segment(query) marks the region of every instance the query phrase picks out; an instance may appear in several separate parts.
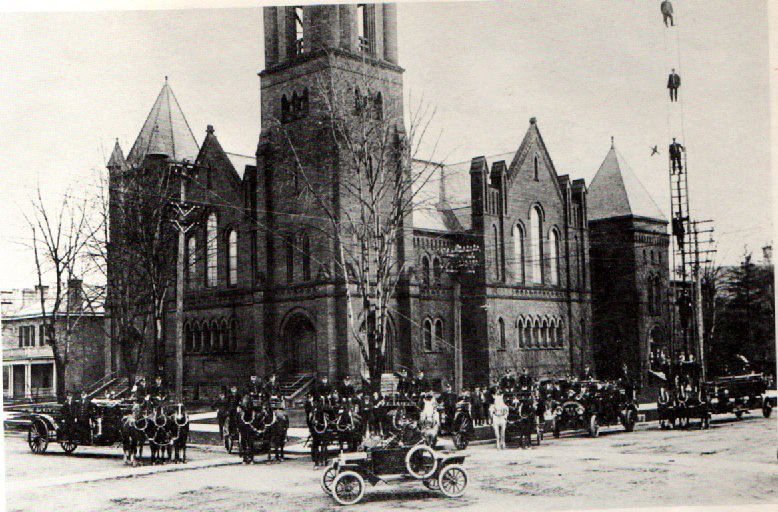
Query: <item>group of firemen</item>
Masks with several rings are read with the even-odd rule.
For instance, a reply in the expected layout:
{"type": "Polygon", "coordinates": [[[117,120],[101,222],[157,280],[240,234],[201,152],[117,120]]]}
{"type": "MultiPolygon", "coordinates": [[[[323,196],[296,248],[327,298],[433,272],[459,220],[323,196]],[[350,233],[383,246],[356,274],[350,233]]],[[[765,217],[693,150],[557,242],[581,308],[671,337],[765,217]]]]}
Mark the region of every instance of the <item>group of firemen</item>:
{"type": "Polygon", "coordinates": [[[250,380],[245,389],[241,392],[236,384],[231,386],[227,389],[222,389],[218,398],[213,405],[214,409],[216,410],[220,433],[223,434],[224,424],[229,417],[234,424],[239,406],[247,397],[253,401],[269,401],[274,398],[279,400],[283,399],[280,385],[275,374],[271,374],[266,380],[255,375],[250,376],[250,380]]]}

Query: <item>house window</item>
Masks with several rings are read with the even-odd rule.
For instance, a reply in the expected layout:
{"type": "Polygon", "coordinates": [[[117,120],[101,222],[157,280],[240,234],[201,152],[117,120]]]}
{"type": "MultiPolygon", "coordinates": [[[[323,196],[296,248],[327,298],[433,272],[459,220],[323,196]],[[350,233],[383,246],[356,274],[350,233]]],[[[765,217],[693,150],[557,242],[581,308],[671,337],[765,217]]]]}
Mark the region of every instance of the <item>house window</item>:
{"type": "Polygon", "coordinates": [[[45,325],[41,324],[38,329],[39,331],[39,346],[43,347],[44,346],[46,345],[45,338],[45,325]]]}
{"type": "Polygon", "coordinates": [[[559,236],[556,229],[551,229],[549,236],[549,257],[550,279],[552,285],[559,286],[559,236]]]}
{"type": "Polygon", "coordinates": [[[218,283],[218,256],[217,217],[215,213],[211,213],[208,217],[207,222],[206,238],[207,246],[207,269],[206,284],[210,287],[215,287],[218,283]]]}
{"type": "Polygon", "coordinates": [[[493,227],[493,239],[494,255],[495,277],[496,281],[501,279],[500,256],[500,244],[498,228],[495,224],[493,227]]]}
{"type": "Polygon", "coordinates": [[[542,240],[543,236],[542,213],[540,206],[535,205],[530,212],[530,235],[532,279],[535,284],[543,284],[542,261],[542,240]]]}
{"type": "Polygon", "coordinates": [[[431,319],[425,319],[423,325],[423,342],[425,351],[433,351],[433,335],[432,330],[433,328],[431,319]]]}
{"type": "Polygon", "coordinates": [[[237,231],[233,229],[231,229],[227,238],[228,244],[228,281],[229,285],[237,285],[238,250],[237,231]]]}
{"type": "Polygon", "coordinates": [[[514,256],[515,279],[517,283],[524,283],[525,278],[524,251],[524,230],[520,224],[516,224],[513,228],[514,256]]]}
{"type": "Polygon", "coordinates": [[[499,343],[499,350],[506,350],[507,346],[506,340],[505,325],[503,318],[498,318],[499,343]]]}

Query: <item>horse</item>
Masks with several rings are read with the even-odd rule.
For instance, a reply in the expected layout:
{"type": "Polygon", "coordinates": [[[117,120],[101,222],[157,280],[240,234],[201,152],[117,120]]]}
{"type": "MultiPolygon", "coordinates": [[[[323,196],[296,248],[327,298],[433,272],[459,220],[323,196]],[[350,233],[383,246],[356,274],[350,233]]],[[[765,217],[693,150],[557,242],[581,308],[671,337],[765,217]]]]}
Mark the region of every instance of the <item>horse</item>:
{"type": "Polygon", "coordinates": [[[139,404],[134,404],[129,414],[122,417],[120,428],[120,433],[123,451],[124,464],[128,465],[137,466],[140,453],[140,447],[143,443],[142,433],[137,425],[138,421],[144,420],[140,413],[140,408],[139,404]]]}
{"type": "Polygon", "coordinates": [[[422,434],[424,441],[428,446],[433,447],[436,445],[437,439],[439,433],[441,420],[436,401],[432,397],[428,397],[423,400],[423,404],[419,419],[418,426],[422,434]]]}
{"type": "Polygon", "coordinates": [[[187,463],[186,454],[189,430],[189,419],[187,414],[184,409],[183,404],[179,403],[174,407],[174,411],[168,423],[171,429],[171,445],[174,452],[173,459],[174,463],[187,463]],[[172,434],[173,429],[176,433],[172,434]]]}

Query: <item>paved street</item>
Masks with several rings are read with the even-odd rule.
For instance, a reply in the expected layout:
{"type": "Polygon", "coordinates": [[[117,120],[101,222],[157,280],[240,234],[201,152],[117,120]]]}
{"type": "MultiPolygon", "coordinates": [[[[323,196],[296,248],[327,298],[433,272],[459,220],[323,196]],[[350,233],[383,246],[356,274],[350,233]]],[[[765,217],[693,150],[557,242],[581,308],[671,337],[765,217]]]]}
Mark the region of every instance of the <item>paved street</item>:
{"type": "MultiPolygon", "coordinates": [[[[560,509],[684,505],[778,504],[778,468],[775,418],[767,420],[755,414],[739,422],[716,419],[710,431],[660,431],[654,423],[640,426],[630,435],[614,428],[595,440],[584,436],[563,436],[562,440],[546,439],[541,446],[525,450],[515,448],[500,452],[491,444],[471,447],[466,465],[470,473],[471,484],[463,499],[449,500],[416,484],[368,488],[363,504],[354,507],[364,510],[430,509],[485,510],[510,503],[515,510],[556,510],[560,509]]],[[[65,457],[55,446],[49,456],[31,456],[21,437],[8,436],[5,445],[8,510],[127,511],[191,511],[266,510],[276,512],[339,508],[318,487],[319,470],[313,470],[307,456],[283,463],[244,466],[219,451],[190,450],[191,462],[185,466],[169,464],[163,467],[123,468],[118,450],[79,449],[76,456],[65,457]]]]}

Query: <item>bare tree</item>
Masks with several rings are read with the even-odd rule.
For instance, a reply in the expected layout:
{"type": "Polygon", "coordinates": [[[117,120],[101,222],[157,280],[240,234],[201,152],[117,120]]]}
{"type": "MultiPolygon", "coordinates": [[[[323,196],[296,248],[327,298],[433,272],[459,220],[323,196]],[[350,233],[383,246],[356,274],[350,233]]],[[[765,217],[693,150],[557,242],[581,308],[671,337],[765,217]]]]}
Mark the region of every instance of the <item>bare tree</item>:
{"type": "Polygon", "coordinates": [[[57,388],[57,398],[61,400],[65,391],[67,368],[70,362],[71,343],[85,313],[94,311],[101,298],[100,294],[83,294],[79,277],[84,270],[84,260],[87,255],[87,245],[92,236],[88,220],[89,212],[87,200],[78,203],[67,193],[56,211],[45,205],[39,188],[36,198],[32,200],[32,214],[26,217],[31,233],[31,242],[37,274],[42,321],[45,343],[51,347],[55,365],[57,388]],[[54,284],[50,293],[44,282],[54,284]]]}
{"type": "Polygon", "coordinates": [[[369,71],[366,66],[357,84],[317,82],[312,103],[326,135],[337,151],[340,171],[336,177],[322,176],[321,171],[308,164],[282,122],[273,128],[282,131],[287,148],[293,156],[293,178],[300,191],[298,202],[317,214],[324,222],[311,222],[310,227],[323,238],[330,240],[337,249],[331,260],[347,290],[348,317],[351,334],[357,341],[365,373],[374,385],[378,384],[385,365],[387,324],[399,284],[411,265],[398,250],[406,231],[413,208],[419,206],[420,193],[434,173],[435,164],[415,158],[435,112],[421,105],[411,112],[408,130],[404,128],[401,98],[383,97],[371,90],[369,71]],[[337,200],[333,200],[332,189],[337,191],[337,200]]]}

